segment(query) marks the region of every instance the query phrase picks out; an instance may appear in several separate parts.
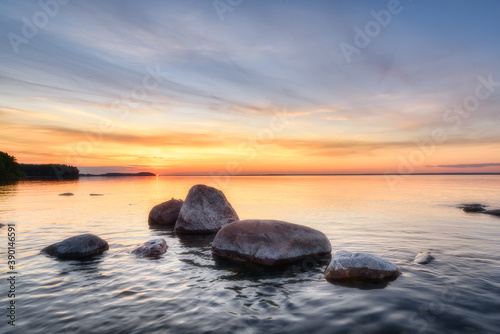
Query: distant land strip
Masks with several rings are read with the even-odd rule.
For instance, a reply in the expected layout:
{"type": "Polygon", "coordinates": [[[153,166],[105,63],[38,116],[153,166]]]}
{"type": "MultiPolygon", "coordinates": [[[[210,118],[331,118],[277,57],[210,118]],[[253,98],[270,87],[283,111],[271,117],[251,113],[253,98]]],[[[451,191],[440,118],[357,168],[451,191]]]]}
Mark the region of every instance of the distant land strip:
{"type": "Polygon", "coordinates": [[[259,173],[252,174],[224,175],[202,174],[162,174],[158,176],[202,176],[225,177],[250,176],[369,176],[398,175],[402,176],[421,175],[500,175],[500,172],[484,172],[482,173],[304,173],[290,173],[292,174],[284,173],[267,173],[257,174],[259,173]]]}

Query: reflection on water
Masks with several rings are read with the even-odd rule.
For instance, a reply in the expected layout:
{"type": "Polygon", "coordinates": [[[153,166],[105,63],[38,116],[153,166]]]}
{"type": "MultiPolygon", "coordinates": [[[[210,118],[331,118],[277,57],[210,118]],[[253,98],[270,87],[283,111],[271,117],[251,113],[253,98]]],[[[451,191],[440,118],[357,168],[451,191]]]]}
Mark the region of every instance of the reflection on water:
{"type": "MultiPolygon", "coordinates": [[[[184,198],[192,184],[211,184],[211,177],[91,178],[65,182],[26,181],[0,186],[0,222],[14,222],[18,231],[19,273],[18,323],[15,329],[0,327],[2,333],[193,333],[206,332],[229,333],[305,333],[389,333],[393,332],[422,333],[462,332],[493,333],[499,328],[500,260],[498,245],[500,234],[498,217],[463,212],[455,206],[460,203],[479,203],[500,208],[500,176],[413,176],[407,178],[392,191],[382,176],[312,176],[283,177],[232,177],[224,192],[241,219],[262,218],[285,220],[319,229],[327,235],[334,251],[342,249],[371,253],[395,262],[404,274],[394,281],[379,284],[356,282],[331,284],[322,277],[328,260],[314,259],[275,269],[237,264],[214,258],[210,250],[214,236],[177,236],[171,228],[148,227],[148,212],[153,206],[171,198],[184,198]],[[109,242],[110,249],[89,262],[61,261],[38,252],[45,246],[79,233],[95,233],[109,242]],[[155,260],[140,258],[129,253],[137,245],[157,237],[165,238],[169,247],[167,253],[155,260]],[[436,259],[428,265],[417,265],[412,262],[415,255],[430,249],[436,259]],[[75,193],[72,197],[57,196],[67,192],[75,193]]],[[[5,258],[6,248],[4,242],[0,246],[0,257],[5,258]]],[[[7,304],[6,294],[1,294],[0,306],[7,304]]]]}

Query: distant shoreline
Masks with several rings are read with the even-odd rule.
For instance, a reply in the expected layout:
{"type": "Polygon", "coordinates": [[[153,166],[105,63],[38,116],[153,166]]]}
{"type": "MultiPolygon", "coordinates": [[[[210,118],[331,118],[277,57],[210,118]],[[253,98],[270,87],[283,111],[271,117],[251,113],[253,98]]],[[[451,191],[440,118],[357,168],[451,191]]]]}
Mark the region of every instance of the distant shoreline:
{"type": "Polygon", "coordinates": [[[254,174],[224,175],[196,174],[162,174],[158,176],[202,176],[225,177],[250,176],[373,176],[396,175],[402,176],[421,175],[500,175],[500,172],[497,173],[410,173],[406,174],[394,173],[348,173],[344,174],[338,173],[304,174],[296,174],[294,173],[290,174],[284,173],[280,173],[272,174],[274,173],[264,174],[254,174]]]}
{"type": "Polygon", "coordinates": [[[146,172],[140,172],[138,173],[115,173],[95,174],[81,174],[78,176],[83,177],[121,177],[140,176],[158,176],[154,173],[146,172]]]}

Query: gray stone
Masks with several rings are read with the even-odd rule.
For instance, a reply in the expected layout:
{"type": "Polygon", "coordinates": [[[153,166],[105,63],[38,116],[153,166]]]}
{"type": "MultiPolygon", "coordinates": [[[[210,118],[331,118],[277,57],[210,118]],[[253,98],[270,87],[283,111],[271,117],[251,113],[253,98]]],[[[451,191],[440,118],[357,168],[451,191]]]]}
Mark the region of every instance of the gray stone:
{"type": "Polygon", "coordinates": [[[500,209],[496,209],[494,210],[488,210],[482,213],[498,216],[500,216],[500,209]]]}
{"type": "Polygon", "coordinates": [[[162,203],[157,205],[152,208],[149,214],[148,221],[149,225],[165,225],[174,226],[178,218],[183,202],[184,201],[172,198],[171,200],[162,203]]]}
{"type": "Polygon", "coordinates": [[[418,264],[426,264],[431,262],[434,258],[430,252],[421,252],[415,257],[414,262],[418,264]]]}
{"type": "Polygon", "coordinates": [[[234,209],[220,190],[204,185],[195,185],[190,189],[182,207],[175,225],[175,231],[179,233],[203,234],[214,233],[229,224],[239,220],[238,216],[234,209]]]}
{"type": "Polygon", "coordinates": [[[297,261],[312,256],[323,256],[331,254],[331,245],[327,237],[321,232],[312,228],[283,221],[275,220],[258,220],[254,219],[235,222],[224,227],[218,232],[212,244],[212,251],[214,255],[231,260],[239,262],[247,261],[268,266],[285,264],[297,261]]]}
{"type": "Polygon", "coordinates": [[[62,193],[57,196],[72,196],[75,194],[71,193],[62,193]]]}
{"type": "Polygon", "coordinates": [[[160,238],[159,239],[155,239],[148,241],[144,243],[140,246],[132,251],[132,254],[145,257],[155,257],[159,256],[163,254],[167,251],[168,247],[166,242],[164,239],[160,238]]]}
{"type": "Polygon", "coordinates": [[[380,280],[396,279],[401,273],[398,267],[389,261],[367,253],[354,253],[343,250],[335,253],[332,258],[330,263],[324,273],[326,279],[333,280],[357,279],[380,280]]]}
{"type": "Polygon", "coordinates": [[[61,259],[72,259],[79,260],[88,258],[92,256],[102,254],[104,251],[109,249],[109,245],[106,241],[95,235],[91,234],[83,234],[68,238],[60,242],[48,246],[40,251],[46,253],[49,255],[57,257],[61,259]]]}
{"type": "Polygon", "coordinates": [[[485,206],[481,204],[473,203],[475,204],[465,204],[458,206],[461,208],[466,212],[482,212],[486,211],[485,206]]]}

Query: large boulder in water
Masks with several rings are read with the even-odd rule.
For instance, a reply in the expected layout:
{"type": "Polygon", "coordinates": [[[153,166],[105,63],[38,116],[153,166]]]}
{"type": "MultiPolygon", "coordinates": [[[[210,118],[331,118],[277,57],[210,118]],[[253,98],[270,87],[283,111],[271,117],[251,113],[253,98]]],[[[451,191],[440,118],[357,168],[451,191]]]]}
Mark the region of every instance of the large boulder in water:
{"type": "Polygon", "coordinates": [[[285,264],[297,261],[312,256],[323,256],[331,254],[331,245],[326,235],[319,231],[312,228],[283,221],[275,220],[243,220],[228,225],[222,228],[217,234],[212,244],[212,251],[214,255],[231,260],[239,262],[249,261],[255,263],[269,266],[285,264]]]}
{"type": "Polygon", "coordinates": [[[107,242],[94,234],[83,234],[68,238],[60,242],[53,244],[42,249],[41,252],[47,253],[48,255],[55,256],[61,259],[70,259],[79,260],[88,258],[92,256],[98,255],[109,249],[109,246],[107,242]]]}
{"type": "Polygon", "coordinates": [[[132,251],[131,253],[139,256],[148,257],[155,257],[159,256],[163,254],[167,251],[168,247],[166,242],[164,239],[160,238],[158,239],[154,239],[146,242],[141,245],[137,248],[132,251]]]}
{"type": "Polygon", "coordinates": [[[153,207],[149,214],[148,221],[149,225],[159,225],[174,226],[178,218],[183,202],[182,200],[172,198],[171,200],[164,202],[153,207]]]}
{"type": "Polygon", "coordinates": [[[354,253],[347,251],[338,251],[333,255],[330,263],[324,273],[326,279],[331,280],[359,279],[380,280],[388,280],[397,278],[401,273],[398,267],[389,261],[367,253],[354,253]]]}
{"type": "Polygon", "coordinates": [[[190,189],[182,207],[175,225],[175,231],[179,233],[203,234],[214,233],[229,224],[239,220],[238,216],[234,209],[220,190],[204,185],[195,185],[190,189]]]}

